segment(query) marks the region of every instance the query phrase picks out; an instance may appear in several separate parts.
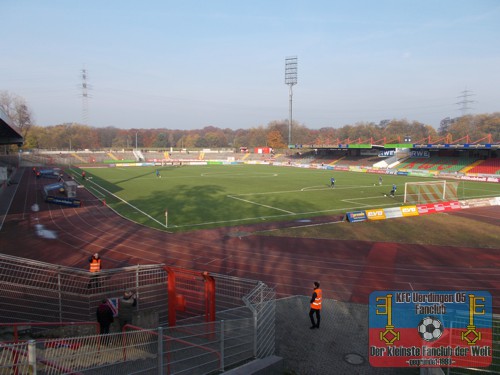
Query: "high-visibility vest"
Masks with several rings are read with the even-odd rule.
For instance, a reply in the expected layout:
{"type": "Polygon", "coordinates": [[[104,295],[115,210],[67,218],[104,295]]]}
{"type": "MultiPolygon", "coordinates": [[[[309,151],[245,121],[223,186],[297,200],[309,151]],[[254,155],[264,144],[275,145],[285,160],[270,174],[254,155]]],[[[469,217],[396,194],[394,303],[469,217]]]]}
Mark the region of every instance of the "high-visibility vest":
{"type": "Polygon", "coordinates": [[[101,259],[98,259],[92,258],[92,260],[90,263],[90,272],[99,272],[101,268],[101,259]]]}
{"type": "Polygon", "coordinates": [[[313,309],[320,310],[322,306],[322,290],[318,288],[316,289],[315,290],[316,296],[315,300],[311,303],[311,308],[313,309]]]}

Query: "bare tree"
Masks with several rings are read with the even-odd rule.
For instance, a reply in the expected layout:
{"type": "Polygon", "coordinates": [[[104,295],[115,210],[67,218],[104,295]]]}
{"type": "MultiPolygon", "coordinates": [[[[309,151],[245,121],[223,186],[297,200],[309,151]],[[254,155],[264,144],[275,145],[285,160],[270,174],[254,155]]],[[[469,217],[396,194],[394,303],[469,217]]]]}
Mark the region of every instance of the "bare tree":
{"type": "Polygon", "coordinates": [[[2,109],[13,122],[13,123],[20,131],[22,136],[26,138],[33,124],[33,116],[31,111],[27,104],[25,99],[17,95],[9,93],[8,91],[0,91],[0,106],[2,109]]]}

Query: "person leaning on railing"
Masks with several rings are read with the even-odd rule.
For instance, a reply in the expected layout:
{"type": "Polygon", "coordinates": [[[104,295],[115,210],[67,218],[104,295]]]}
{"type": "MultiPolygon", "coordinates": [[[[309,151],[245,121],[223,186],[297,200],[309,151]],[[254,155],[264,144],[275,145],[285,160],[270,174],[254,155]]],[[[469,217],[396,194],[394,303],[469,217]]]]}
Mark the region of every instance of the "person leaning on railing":
{"type": "Polygon", "coordinates": [[[120,327],[121,331],[126,324],[132,323],[134,307],[137,305],[137,300],[135,294],[131,291],[126,291],[123,296],[119,301],[118,310],[118,315],[120,327]]]}

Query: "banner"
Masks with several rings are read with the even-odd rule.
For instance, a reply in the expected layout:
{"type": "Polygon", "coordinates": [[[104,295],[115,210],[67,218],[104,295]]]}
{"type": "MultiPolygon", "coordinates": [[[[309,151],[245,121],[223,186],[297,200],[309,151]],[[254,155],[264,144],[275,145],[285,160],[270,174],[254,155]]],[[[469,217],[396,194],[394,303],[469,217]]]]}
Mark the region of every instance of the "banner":
{"type": "Polygon", "coordinates": [[[467,209],[466,208],[484,207],[491,206],[495,205],[495,198],[478,198],[474,199],[464,200],[460,201],[461,208],[467,209]]]}
{"type": "Polygon", "coordinates": [[[107,301],[108,306],[109,306],[113,313],[113,317],[117,318],[119,311],[119,297],[114,297],[116,298],[108,298],[107,301]]]}
{"type": "Polygon", "coordinates": [[[500,183],[500,178],[498,177],[482,176],[478,176],[471,175],[467,176],[463,176],[459,178],[463,180],[474,181],[487,182],[500,183]]]}
{"type": "Polygon", "coordinates": [[[403,291],[375,291],[370,294],[369,305],[369,362],[373,367],[488,367],[492,360],[492,298],[490,293],[486,291],[403,291]]]}
{"type": "Polygon", "coordinates": [[[365,221],[367,220],[367,216],[365,212],[363,211],[356,211],[354,212],[348,212],[346,213],[346,217],[348,222],[358,222],[365,221]]]}
{"type": "Polygon", "coordinates": [[[414,216],[418,216],[419,214],[418,210],[415,204],[410,206],[404,206],[400,208],[403,217],[414,216]]]}
{"type": "Polygon", "coordinates": [[[382,220],[386,219],[386,215],[385,214],[384,209],[372,209],[370,210],[365,210],[366,215],[369,220],[382,220]]]}
{"type": "Polygon", "coordinates": [[[388,208],[384,209],[385,217],[388,218],[398,218],[403,217],[402,211],[401,211],[400,207],[391,207],[393,208],[388,208]]]}
{"type": "Polygon", "coordinates": [[[395,154],[395,150],[383,150],[385,151],[380,151],[378,155],[380,157],[387,157],[394,156],[395,154]]]}
{"type": "Polygon", "coordinates": [[[410,158],[430,158],[430,152],[427,150],[411,150],[410,153],[410,158]]]}
{"type": "Polygon", "coordinates": [[[451,201],[447,202],[443,202],[417,205],[418,212],[420,215],[440,212],[444,212],[461,209],[462,207],[459,201],[451,201]]]}

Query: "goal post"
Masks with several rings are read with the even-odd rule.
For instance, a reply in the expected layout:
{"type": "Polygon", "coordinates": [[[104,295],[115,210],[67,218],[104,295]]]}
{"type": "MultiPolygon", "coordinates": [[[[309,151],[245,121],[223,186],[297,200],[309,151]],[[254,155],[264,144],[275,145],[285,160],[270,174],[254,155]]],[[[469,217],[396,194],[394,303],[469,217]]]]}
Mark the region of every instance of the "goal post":
{"type": "Polygon", "coordinates": [[[436,180],[438,181],[414,182],[409,182],[405,183],[404,199],[404,203],[423,204],[441,201],[458,200],[458,182],[443,180],[436,180]]]}

